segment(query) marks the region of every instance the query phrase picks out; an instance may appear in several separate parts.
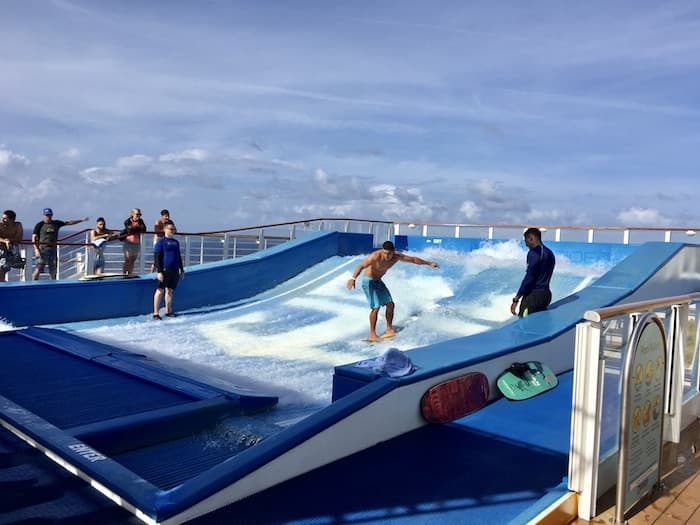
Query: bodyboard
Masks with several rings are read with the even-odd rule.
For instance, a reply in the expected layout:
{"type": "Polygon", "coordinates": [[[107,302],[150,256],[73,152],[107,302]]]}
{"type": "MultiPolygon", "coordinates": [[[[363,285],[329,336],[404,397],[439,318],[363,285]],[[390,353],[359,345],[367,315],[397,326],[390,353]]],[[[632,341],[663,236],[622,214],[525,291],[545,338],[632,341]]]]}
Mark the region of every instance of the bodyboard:
{"type": "Polygon", "coordinates": [[[485,406],[489,397],[489,385],[488,378],[481,372],[472,372],[435,385],[425,392],[421,399],[420,406],[422,416],[430,423],[446,423],[463,417],[485,406]]]}
{"type": "Polygon", "coordinates": [[[522,363],[514,363],[497,378],[497,385],[499,390],[507,399],[517,401],[531,398],[550,390],[557,386],[558,382],[558,378],[547,365],[545,365],[538,361],[529,361],[522,363]]]}

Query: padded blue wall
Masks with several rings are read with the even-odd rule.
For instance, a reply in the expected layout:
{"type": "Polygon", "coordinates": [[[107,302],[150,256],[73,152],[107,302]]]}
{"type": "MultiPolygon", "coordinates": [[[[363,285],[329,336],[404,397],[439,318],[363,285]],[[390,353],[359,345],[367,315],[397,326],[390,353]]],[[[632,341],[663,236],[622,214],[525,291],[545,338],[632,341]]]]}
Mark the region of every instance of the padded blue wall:
{"type": "MultiPolygon", "coordinates": [[[[342,256],[369,253],[373,248],[373,237],[369,234],[334,232],[324,232],[288,242],[265,251],[240,258],[186,268],[186,278],[179,284],[175,297],[175,309],[185,309],[229,303],[252,296],[287,280],[322,260],[338,255],[342,256]]],[[[0,289],[0,317],[16,326],[22,326],[72,322],[147,314],[152,311],[153,293],[155,289],[155,274],[150,274],[137,278],[125,280],[83,281],[39,281],[23,283],[6,283],[0,289]]]]}

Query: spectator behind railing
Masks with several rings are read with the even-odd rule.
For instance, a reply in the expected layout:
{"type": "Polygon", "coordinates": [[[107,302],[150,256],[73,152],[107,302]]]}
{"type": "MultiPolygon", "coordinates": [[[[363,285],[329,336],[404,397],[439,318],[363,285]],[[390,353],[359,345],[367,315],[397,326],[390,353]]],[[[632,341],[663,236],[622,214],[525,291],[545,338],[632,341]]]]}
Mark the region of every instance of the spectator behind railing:
{"type": "Polygon", "coordinates": [[[93,274],[102,274],[103,272],[105,263],[104,254],[105,243],[119,237],[118,233],[106,228],[106,223],[104,217],[99,217],[96,221],[96,227],[90,231],[90,240],[94,247],[94,251],[93,274]]]}
{"type": "Polygon", "coordinates": [[[154,247],[159,239],[163,238],[165,234],[164,231],[166,225],[170,224],[175,226],[174,222],[170,217],[170,213],[168,209],[163,209],[160,213],[160,218],[155,222],[153,231],[154,235],[153,240],[154,247]]]}
{"type": "MultiPolygon", "coordinates": [[[[175,228],[175,223],[170,217],[170,213],[168,209],[163,209],[160,213],[160,218],[155,222],[154,227],[153,246],[155,247],[157,241],[163,238],[165,234],[164,232],[166,225],[171,225],[175,228]]],[[[156,265],[154,261],[151,267],[151,272],[156,272],[156,265]]]]}
{"type": "Polygon", "coordinates": [[[48,264],[50,278],[55,281],[57,273],[57,251],[58,233],[60,228],[67,225],[72,225],[89,220],[89,216],[81,219],[62,221],[53,219],[53,212],[51,208],[43,208],[44,219],[35,225],[32,236],[32,243],[34,247],[36,266],[32,276],[32,280],[37,280],[44,269],[48,264]]]}
{"type": "Polygon", "coordinates": [[[130,215],[124,222],[124,228],[119,235],[123,243],[123,252],[124,256],[123,273],[126,277],[133,275],[135,263],[140,254],[141,242],[141,234],[147,231],[146,225],[142,219],[141,209],[135,208],[131,210],[130,215]]]}
{"type": "Polygon", "coordinates": [[[7,273],[13,268],[24,268],[24,263],[19,250],[23,235],[23,227],[21,223],[16,221],[16,213],[12,210],[4,210],[0,227],[0,282],[5,282],[7,273]]]}

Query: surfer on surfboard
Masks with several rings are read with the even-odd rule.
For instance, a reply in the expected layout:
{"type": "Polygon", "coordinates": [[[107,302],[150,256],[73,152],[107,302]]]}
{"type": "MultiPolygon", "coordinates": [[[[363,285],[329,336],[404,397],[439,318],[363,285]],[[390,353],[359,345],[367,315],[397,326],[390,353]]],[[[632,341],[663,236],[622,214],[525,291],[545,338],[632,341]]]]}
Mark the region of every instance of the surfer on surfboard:
{"type": "Polygon", "coordinates": [[[399,261],[408,262],[419,265],[425,265],[438,268],[438,263],[425,260],[415,256],[411,256],[395,251],[394,245],[390,240],[383,243],[382,248],[371,253],[359,264],[348,281],[346,286],[350,290],[354,288],[357,279],[362,273],[361,285],[370,306],[369,323],[370,329],[368,341],[380,341],[384,338],[392,337],[397,332],[392,325],[395,305],[389,291],[382,279],[385,273],[399,261]],[[385,305],[386,325],[386,332],[380,337],[376,332],[376,327],[379,311],[385,305]]]}

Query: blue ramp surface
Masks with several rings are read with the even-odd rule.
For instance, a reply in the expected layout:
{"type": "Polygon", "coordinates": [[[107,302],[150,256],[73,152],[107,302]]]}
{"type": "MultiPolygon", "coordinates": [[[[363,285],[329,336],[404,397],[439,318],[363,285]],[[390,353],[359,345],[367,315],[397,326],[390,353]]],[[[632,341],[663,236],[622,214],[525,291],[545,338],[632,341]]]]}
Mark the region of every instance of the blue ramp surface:
{"type": "MultiPolygon", "coordinates": [[[[57,462],[131,510],[137,510],[155,518],[167,497],[166,491],[181,484],[255,444],[255,440],[230,440],[226,446],[209,446],[219,423],[274,407],[277,397],[223,390],[174,373],[137,354],[61,331],[38,328],[28,328],[24,330],[0,332],[0,424],[25,441],[43,451],[57,462]]],[[[5,487],[9,493],[23,485],[10,479],[5,487]]],[[[4,448],[14,449],[13,441],[4,437],[4,448]]]]}

